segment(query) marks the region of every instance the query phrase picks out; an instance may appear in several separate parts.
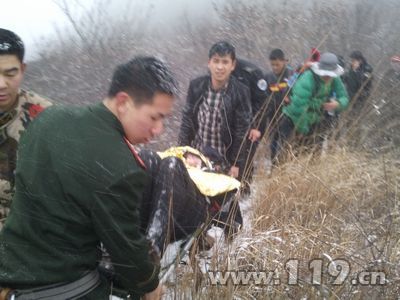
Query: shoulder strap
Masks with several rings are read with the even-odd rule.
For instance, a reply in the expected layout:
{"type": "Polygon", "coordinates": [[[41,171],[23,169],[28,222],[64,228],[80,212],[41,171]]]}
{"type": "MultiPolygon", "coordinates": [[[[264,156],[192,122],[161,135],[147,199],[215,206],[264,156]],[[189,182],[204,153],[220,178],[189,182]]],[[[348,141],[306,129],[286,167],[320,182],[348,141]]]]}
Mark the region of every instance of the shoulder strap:
{"type": "Polygon", "coordinates": [[[312,93],[312,97],[315,97],[318,92],[318,91],[320,87],[320,81],[319,76],[312,71],[310,69],[310,73],[311,72],[313,76],[314,86],[312,93]]]}

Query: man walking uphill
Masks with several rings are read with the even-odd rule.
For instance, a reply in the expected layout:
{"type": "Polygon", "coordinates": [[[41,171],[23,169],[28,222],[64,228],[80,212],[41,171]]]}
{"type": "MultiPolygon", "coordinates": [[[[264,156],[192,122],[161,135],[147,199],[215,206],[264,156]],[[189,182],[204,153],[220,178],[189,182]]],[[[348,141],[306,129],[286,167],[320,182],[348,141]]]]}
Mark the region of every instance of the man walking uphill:
{"type": "Polygon", "coordinates": [[[320,125],[325,113],[331,113],[344,110],[348,104],[348,97],[343,84],[339,76],[343,74],[343,68],[339,66],[337,56],[328,52],[321,55],[320,61],[312,64],[311,69],[304,72],[299,78],[294,86],[291,97],[291,103],[283,108],[283,116],[278,125],[278,129],[275,133],[271,143],[271,157],[275,163],[277,155],[282,149],[285,143],[290,142],[291,137],[296,133],[300,135],[305,139],[313,140],[312,134],[318,133],[320,125]]]}
{"type": "Polygon", "coordinates": [[[160,61],[150,57],[138,57],[118,67],[114,73],[107,98],[101,103],[82,107],[52,107],[42,113],[30,126],[21,140],[16,176],[16,190],[10,214],[0,235],[0,285],[3,294],[16,295],[16,299],[77,299],[108,299],[111,290],[109,282],[96,271],[101,255],[99,247],[100,241],[108,251],[115,268],[114,284],[137,295],[146,294],[147,299],[157,299],[160,291],[158,279],[159,266],[149,255],[149,245],[140,230],[139,211],[144,187],[148,179],[138,156],[131,144],[145,143],[163,131],[163,119],[172,111],[175,82],[168,70],[160,61]]]}
{"type": "Polygon", "coordinates": [[[372,88],[373,73],[373,69],[366,59],[360,51],[353,51],[350,55],[351,61],[351,65],[349,70],[344,74],[343,79],[347,89],[351,103],[351,113],[353,118],[358,118],[364,107],[371,92],[372,88]]]}
{"type": "Polygon", "coordinates": [[[266,115],[269,121],[268,126],[270,132],[276,129],[276,125],[281,118],[282,111],[283,107],[289,103],[288,94],[289,86],[288,84],[295,71],[288,66],[288,61],[284,53],[281,49],[273,49],[270,53],[269,58],[270,62],[271,70],[270,72],[266,74],[266,79],[268,83],[268,87],[271,94],[272,94],[270,103],[268,104],[268,108],[266,112],[266,115]]]}
{"type": "Polygon", "coordinates": [[[228,165],[228,174],[239,179],[243,172],[245,161],[246,151],[244,143],[251,119],[251,114],[250,93],[248,88],[231,75],[235,68],[236,60],[235,48],[229,42],[219,42],[210,47],[208,65],[210,75],[200,77],[191,81],[188,92],[187,99],[183,114],[179,137],[179,145],[186,146],[191,146],[202,152],[207,147],[211,147],[218,151],[221,156],[225,158],[228,165]]]}

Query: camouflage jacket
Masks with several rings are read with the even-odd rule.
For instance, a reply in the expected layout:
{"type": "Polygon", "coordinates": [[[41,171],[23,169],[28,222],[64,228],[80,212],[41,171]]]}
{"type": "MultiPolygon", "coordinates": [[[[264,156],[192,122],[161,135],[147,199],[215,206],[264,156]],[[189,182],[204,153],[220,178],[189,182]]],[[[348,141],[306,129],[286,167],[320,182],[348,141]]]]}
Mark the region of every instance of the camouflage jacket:
{"type": "Polygon", "coordinates": [[[13,192],[14,182],[14,173],[16,165],[16,160],[17,148],[21,134],[35,117],[45,108],[51,105],[51,102],[33,93],[22,90],[20,90],[17,102],[14,108],[7,112],[0,114],[0,230],[8,213],[13,192]]]}

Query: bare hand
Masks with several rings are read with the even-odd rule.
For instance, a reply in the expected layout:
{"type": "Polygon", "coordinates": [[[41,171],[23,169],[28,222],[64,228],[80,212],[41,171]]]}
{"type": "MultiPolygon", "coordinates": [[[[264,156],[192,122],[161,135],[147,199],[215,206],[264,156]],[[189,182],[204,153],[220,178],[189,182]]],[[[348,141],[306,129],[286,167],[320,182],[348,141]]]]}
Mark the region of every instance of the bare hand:
{"type": "Polygon", "coordinates": [[[285,105],[290,104],[291,101],[289,97],[287,96],[285,96],[283,100],[285,105]]]}
{"type": "Polygon", "coordinates": [[[253,142],[255,142],[259,140],[261,136],[261,132],[259,130],[255,129],[251,129],[249,133],[249,137],[247,138],[253,142]]]}
{"type": "Polygon", "coordinates": [[[239,174],[239,168],[235,166],[232,166],[230,169],[229,173],[228,174],[233,177],[236,178],[238,178],[239,174]]]}
{"type": "Polygon", "coordinates": [[[161,284],[159,284],[157,288],[154,290],[150,292],[143,295],[142,299],[145,300],[160,300],[163,292],[163,285],[161,284]]]}
{"type": "Polygon", "coordinates": [[[311,67],[314,62],[312,61],[309,61],[305,62],[303,66],[304,70],[306,70],[310,68],[311,68],[311,67]]]}
{"type": "Polygon", "coordinates": [[[339,106],[339,102],[335,101],[331,101],[323,104],[323,109],[326,111],[331,112],[335,111],[338,106],[339,106]]]}

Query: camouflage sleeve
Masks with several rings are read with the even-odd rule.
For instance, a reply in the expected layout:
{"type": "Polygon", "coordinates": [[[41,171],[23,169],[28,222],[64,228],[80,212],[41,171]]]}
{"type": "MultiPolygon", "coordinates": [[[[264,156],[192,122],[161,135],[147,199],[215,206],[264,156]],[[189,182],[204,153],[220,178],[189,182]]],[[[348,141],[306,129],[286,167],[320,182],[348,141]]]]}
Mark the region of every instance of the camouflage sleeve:
{"type": "Polygon", "coordinates": [[[34,93],[23,90],[19,90],[17,106],[8,113],[10,117],[9,121],[0,129],[0,229],[9,212],[14,189],[14,172],[16,164],[17,150],[21,134],[24,132],[33,119],[42,111],[46,108],[52,105],[52,102],[34,93]]]}

